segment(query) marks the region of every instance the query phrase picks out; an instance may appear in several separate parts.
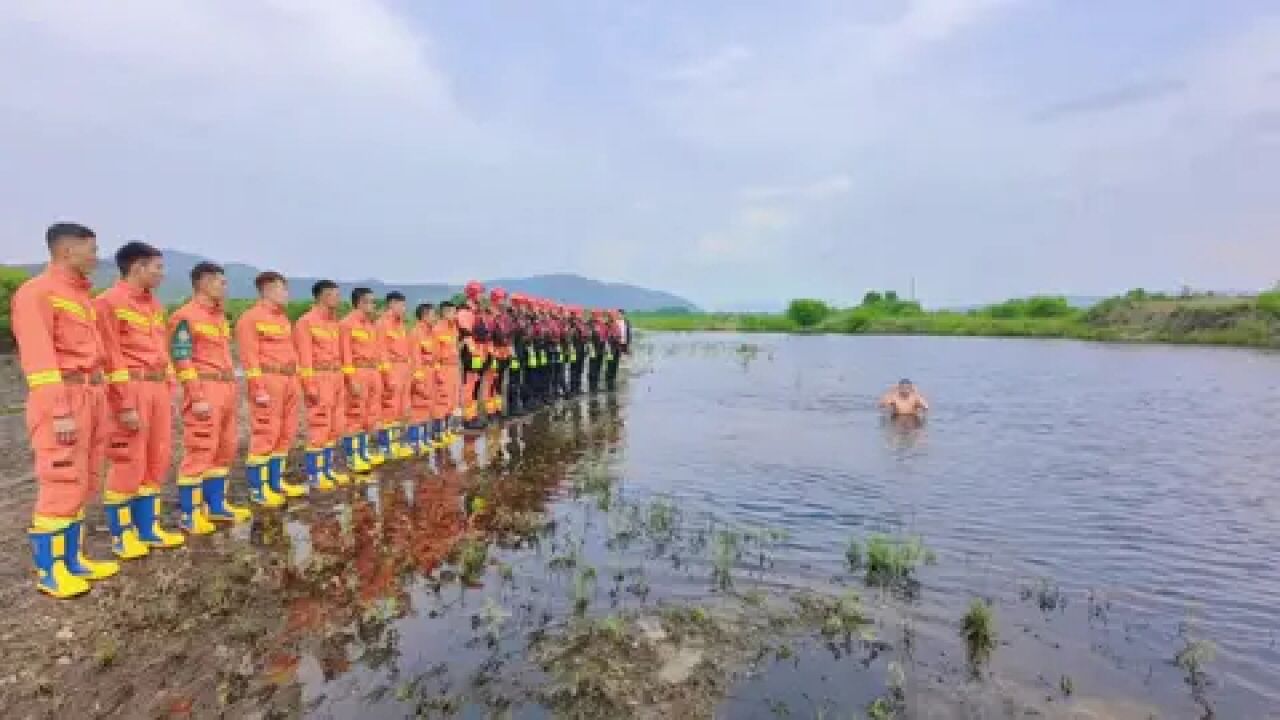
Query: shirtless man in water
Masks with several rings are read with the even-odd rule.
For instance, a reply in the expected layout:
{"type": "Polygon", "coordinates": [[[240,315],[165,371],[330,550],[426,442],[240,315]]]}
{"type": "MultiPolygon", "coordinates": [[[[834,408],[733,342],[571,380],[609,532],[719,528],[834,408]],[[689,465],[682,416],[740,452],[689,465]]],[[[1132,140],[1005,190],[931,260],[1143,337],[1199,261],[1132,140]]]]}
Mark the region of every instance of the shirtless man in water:
{"type": "Polygon", "coordinates": [[[890,410],[892,416],[913,416],[922,415],[930,409],[925,399],[918,391],[910,380],[904,379],[882,397],[879,403],[879,407],[890,410]]]}

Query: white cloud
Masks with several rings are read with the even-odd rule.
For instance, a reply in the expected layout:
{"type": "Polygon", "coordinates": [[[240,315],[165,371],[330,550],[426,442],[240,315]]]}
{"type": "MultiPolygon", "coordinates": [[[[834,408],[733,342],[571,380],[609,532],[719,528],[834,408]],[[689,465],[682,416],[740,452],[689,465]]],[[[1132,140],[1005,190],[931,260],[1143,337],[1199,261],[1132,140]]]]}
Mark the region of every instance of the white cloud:
{"type": "Polygon", "coordinates": [[[826,200],[849,192],[853,186],[852,179],[846,174],[837,174],[810,182],[786,185],[775,185],[745,188],[742,192],[744,198],[755,200],[826,200]]]}
{"type": "Polygon", "coordinates": [[[140,110],[189,116],[200,112],[233,113],[237,108],[296,107],[299,102],[315,103],[315,112],[331,111],[345,103],[394,103],[384,108],[438,120],[455,120],[459,112],[447,77],[430,59],[427,39],[376,0],[123,0],[85,3],[68,0],[13,0],[0,6],[0,37],[6,49],[0,51],[0,79],[7,92],[0,102],[30,108],[43,106],[50,100],[50,75],[56,76],[54,85],[81,100],[101,102],[97,112],[127,114],[140,110]],[[28,72],[37,65],[41,73],[28,72]]]}
{"type": "Polygon", "coordinates": [[[697,59],[670,72],[670,77],[680,80],[699,83],[728,79],[734,71],[753,57],[753,53],[746,48],[736,44],[727,46],[705,57],[697,59]]]}

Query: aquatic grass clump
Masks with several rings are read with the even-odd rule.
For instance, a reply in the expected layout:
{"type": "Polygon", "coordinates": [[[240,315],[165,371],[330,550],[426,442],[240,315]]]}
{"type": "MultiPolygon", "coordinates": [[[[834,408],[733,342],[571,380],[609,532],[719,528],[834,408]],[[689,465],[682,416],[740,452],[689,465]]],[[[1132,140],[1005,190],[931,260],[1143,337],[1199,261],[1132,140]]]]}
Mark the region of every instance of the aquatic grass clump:
{"type": "Polygon", "coordinates": [[[962,621],[961,635],[965,643],[969,662],[975,671],[988,660],[996,645],[997,639],[996,624],[993,611],[990,605],[982,599],[974,598],[962,621]]]}
{"type": "Polygon", "coordinates": [[[713,558],[713,581],[720,590],[728,590],[732,585],[732,570],[738,558],[740,549],[741,539],[738,534],[730,530],[720,530],[714,535],[713,558]]]}
{"type": "Polygon", "coordinates": [[[864,612],[860,597],[856,592],[848,591],[833,604],[829,608],[822,626],[822,633],[830,639],[843,634],[848,641],[856,631],[866,641],[875,640],[869,626],[870,622],[864,612]]]}
{"type": "Polygon", "coordinates": [[[486,543],[475,539],[467,539],[460,542],[457,549],[460,580],[469,583],[474,583],[483,575],[488,559],[488,547],[486,543]]]}
{"type": "Polygon", "coordinates": [[[582,615],[589,606],[594,593],[597,573],[594,567],[586,566],[575,576],[573,591],[575,613],[582,615]]]}
{"type": "MultiPolygon", "coordinates": [[[[936,557],[933,552],[925,547],[922,538],[918,535],[903,539],[893,538],[883,535],[874,535],[866,541],[865,562],[866,580],[868,584],[883,586],[896,584],[908,579],[921,564],[936,564],[936,557]]],[[[863,563],[862,551],[854,540],[846,550],[846,560],[854,570],[863,563]]]]}
{"type": "Polygon", "coordinates": [[[660,498],[655,500],[649,505],[647,520],[647,531],[651,538],[658,540],[668,540],[672,539],[676,531],[679,518],[677,506],[669,498],[660,498]]]}

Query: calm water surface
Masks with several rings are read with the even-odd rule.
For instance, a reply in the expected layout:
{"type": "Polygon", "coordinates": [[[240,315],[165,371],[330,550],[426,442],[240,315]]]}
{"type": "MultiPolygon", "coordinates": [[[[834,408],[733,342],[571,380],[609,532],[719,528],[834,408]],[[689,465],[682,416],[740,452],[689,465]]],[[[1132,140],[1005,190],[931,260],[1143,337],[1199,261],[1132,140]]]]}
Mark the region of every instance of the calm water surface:
{"type": "MultiPolygon", "coordinates": [[[[598,612],[634,609],[672,598],[696,599],[711,594],[706,558],[676,559],[603,543],[617,528],[607,506],[571,494],[565,481],[592,464],[609,468],[615,505],[671,498],[693,528],[708,520],[787,531],[766,562],[741,561],[739,588],[862,587],[843,565],[847,542],[878,532],[921,534],[939,562],[920,571],[921,588],[913,598],[875,599],[914,631],[916,649],[907,665],[908,695],[944,697],[943,687],[963,683],[958,621],[974,596],[994,602],[1002,641],[991,666],[1002,686],[1046,699],[1069,677],[1078,696],[1134,701],[1165,718],[1203,716],[1173,658],[1191,637],[1216,645],[1207,697],[1219,718],[1280,718],[1280,356],[1250,351],[1010,340],[682,335],[649,335],[633,363],[637,373],[617,400],[593,400],[472,445],[458,467],[384,477],[380,495],[291,526],[301,568],[323,554],[324,538],[366,528],[352,581],[360,608],[350,616],[327,609],[321,581],[298,591],[299,677],[314,717],[405,717],[405,678],[416,678],[411,691],[459,695],[462,717],[489,717],[480,699],[535,686],[546,679],[516,659],[529,632],[567,615],[571,582],[545,569],[566,541],[493,553],[513,568],[514,582],[436,592],[441,559],[458,533],[457,504],[476,477],[486,478],[489,503],[547,510],[605,576],[617,571],[646,577],[647,594],[620,591],[623,584],[600,582],[598,612]],[[923,428],[886,422],[873,407],[879,394],[902,375],[915,379],[935,409],[923,428]],[[499,645],[509,652],[501,663],[475,634],[486,603],[510,613],[499,645]]],[[[859,708],[883,689],[883,681],[855,680],[819,655],[806,655],[740,684],[721,710],[725,717],[772,717],[780,696],[791,704],[792,717],[812,717],[821,697],[836,707],[859,708]]],[[[545,717],[535,704],[516,702],[514,716],[545,717]]]]}

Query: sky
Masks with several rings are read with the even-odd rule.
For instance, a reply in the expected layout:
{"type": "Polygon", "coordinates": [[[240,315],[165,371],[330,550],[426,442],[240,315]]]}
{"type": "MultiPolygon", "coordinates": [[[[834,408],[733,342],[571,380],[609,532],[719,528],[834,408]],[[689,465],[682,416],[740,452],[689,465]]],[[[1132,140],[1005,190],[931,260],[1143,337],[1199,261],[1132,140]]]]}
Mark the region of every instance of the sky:
{"type": "Polygon", "coordinates": [[[938,307],[1040,293],[1106,295],[1132,288],[1252,290],[1280,281],[1280,4],[1267,0],[796,0],[781,2],[630,0],[449,1],[443,0],[6,0],[0,4],[0,260],[38,260],[47,223],[69,218],[92,226],[107,247],[132,239],[299,274],[422,282],[568,272],[673,291],[711,309],[770,306],[798,296],[852,304],[869,288],[896,289],[938,307]]]}

